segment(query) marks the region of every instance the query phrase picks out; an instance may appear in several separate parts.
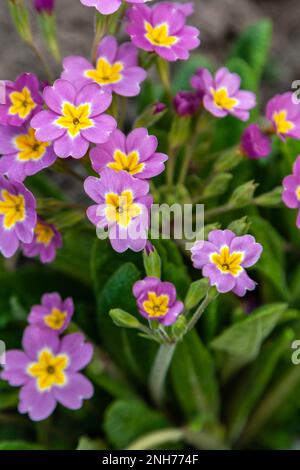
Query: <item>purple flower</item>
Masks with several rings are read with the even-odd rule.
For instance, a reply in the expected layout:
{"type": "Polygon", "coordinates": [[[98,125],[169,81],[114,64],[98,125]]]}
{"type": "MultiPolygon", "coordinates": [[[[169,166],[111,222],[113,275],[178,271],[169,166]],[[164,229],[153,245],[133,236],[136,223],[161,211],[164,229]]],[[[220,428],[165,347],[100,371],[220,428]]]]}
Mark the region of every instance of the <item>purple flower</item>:
{"type": "Polygon", "coordinates": [[[33,0],[33,5],[37,12],[40,13],[44,13],[51,14],[53,11],[55,7],[55,0],[33,0]]]}
{"type": "Polygon", "coordinates": [[[31,123],[32,127],[36,129],[36,138],[43,142],[53,141],[54,150],[57,156],[64,158],[71,156],[77,159],[83,157],[89,149],[89,143],[103,143],[107,141],[111,133],[116,127],[116,121],[110,116],[102,113],[110,106],[112,98],[110,94],[101,89],[95,84],[90,84],[85,86],[78,92],[74,85],[67,81],[61,79],[56,81],[52,87],[45,87],[43,94],[46,103],[49,109],[41,111],[32,119],[31,123]]]}
{"type": "MultiPolygon", "coordinates": [[[[83,5],[90,7],[95,7],[100,13],[104,15],[108,15],[114,13],[119,9],[122,4],[122,0],[80,0],[83,5]]],[[[144,3],[152,0],[126,0],[128,4],[129,3],[131,4],[138,3],[144,3]]]]}
{"type": "Polygon", "coordinates": [[[41,262],[45,264],[53,262],[56,257],[56,250],[62,247],[62,238],[60,234],[53,224],[49,224],[45,222],[42,218],[38,217],[37,223],[34,229],[34,237],[31,243],[25,244],[27,243],[22,243],[22,250],[25,257],[32,258],[38,256],[40,257],[41,262]]]}
{"type": "Polygon", "coordinates": [[[300,139],[300,105],[293,102],[293,95],[290,91],[281,95],[277,95],[270,100],[267,105],[266,112],[266,116],[271,122],[275,132],[283,141],[288,137],[296,139],[300,139]]]}
{"type": "Polygon", "coordinates": [[[252,124],[246,128],[242,136],[241,141],[241,145],[240,147],[243,154],[251,159],[258,159],[266,157],[271,154],[272,148],[272,143],[270,137],[262,132],[260,128],[257,124],[252,124]]]}
{"type": "Polygon", "coordinates": [[[232,291],[239,296],[244,296],[247,290],[254,290],[256,285],[254,281],[248,276],[245,269],[255,264],[258,260],[262,252],[262,247],[251,235],[237,236],[230,230],[214,230],[209,233],[208,241],[197,241],[192,249],[192,259],[194,267],[198,269],[202,269],[203,276],[209,278],[211,285],[215,286],[220,293],[224,293],[232,291]]]}
{"type": "Polygon", "coordinates": [[[179,91],[174,99],[174,103],[175,109],[178,115],[182,117],[187,116],[191,116],[195,114],[199,108],[200,107],[200,103],[201,101],[196,93],[189,91],[179,91]]]}
{"type": "Polygon", "coordinates": [[[136,282],[133,287],[133,293],[136,298],[139,311],[141,315],[149,320],[155,320],[164,325],[165,326],[169,326],[176,322],[177,317],[182,313],[184,306],[182,302],[177,300],[177,295],[175,286],[169,282],[163,282],[159,279],[155,277],[146,277],[144,280],[136,282]]]}
{"type": "Polygon", "coordinates": [[[140,180],[135,178],[125,171],[116,172],[110,169],[106,168],[101,172],[101,179],[93,177],[88,177],[84,184],[85,191],[97,204],[88,208],[87,215],[90,221],[100,229],[108,229],[108,233],[112,246],[117,252],[121,253],[129,249],[137,252],[144,249],[147,241],[147,233],[149,226],[150,210],[153,200],[149,194],[149,184],[145,181],[140,180]]]}
{"type": "Polygon", "coordinates": [[[34,74],[24,73],[17,78],[15,82],[7,81],[5,83],[5,103],[0,105],[0,124],[5,125],[20,126],[31,119],[34,115],[42,109],[43,103],[42,97],[40,91],[40,85],[38,79],[34,74]]]}
{"type": "Polygon", "coordinates": [[[63,62],[64,70],[61,77],[73,83],[79,90],[83,86],[90,83],[95,83],[108,92],[114,92],[117,94],[128,97],[137,96],[140,92],[140,83],[146,78],[147,74],[144,69],[138,66],[138,58],[137,49],[133,44],[126,42],[119,47],[115,38],[111,36],[106,36],[99,44],[96,67],[84,57],[76,56],[72,56],[65,58],[63,62]]]}
{"type": "Polygon", "coordinates": [[[153,115],[156,115],[161,113],[165,111],[167,108],[166,104],[161,102],[158,102],[153,105],[153,115]]]}
{"type": "Polygon", "coordinates": [[[35,325],[25,328],[22,342],[24,351],[18,350],[11,350],[6,353],[6,363],[0,377],[12,386],[21,387],[19,404],[18,409],[21,414],[28,413],[31,420],[36,421],[44,420],[54,412],[57,402],[72,410],[77,410],[81,408],[84,399],[90,399],[93,394],[93,385],[79,371],[85,367],[91,360],[93,353],[93,348],[91,344],[85,342],[84,336],[78,333],[70,334],[60,339],[56,332],[40,328],[35,325]]]}
{"type": "Polygon", "coordinates": [[[191,84],[194,89],[195,89],[198,96],[201,101],[206,93],[206,86],[204,81],[204,77],[206,73],[206,69],[204,68],[199,68],[191,79],[191,84]]]}
{"type": "Polygon", "coordinates": [[[28,321],[31,325],[35,325],[41,328],[56,332],[58,335],[65,331],[69,325],[74,312],[74,305],[73,301],[70,297],[63,301],[58,293],[43,294],[41,305],[34,305],[32,308],[28,317],[28,321]]]}
{"type": "Polygon", "coordinates": [[[296,223],[297,226],[300,230],[300,156],[298,156],[294,164],[293,168],[293,172],[291,175],[287,176],[283,179],[283,186],[284,190],[282,195],[282,199],[284,203],[288,208],[295,209],[299,209],[297,218],[296,223]]]}
{"type": "MultiPolygon", "coordinates": [[[[204,91],[203,104],[207,111],[208,111],[216,117],[222,118],[228,115],[231,115],[243,121],[247,121],[249,118],[249,110],[256,106],[256,98],[254,93],[240,90],[241,78],[236,73],[230,73],[228,69],[224,67],[218,70],[214,78],[209,71],[205,69],[201,74],[199,83],[203,82],[204,91]]],[[[196,79],[192,82],[196,85],[196,79]]],[[[201,90],[201,85],[199,89],[201,90]]]]}
{"type": "Polygon", "coordinates": [[[22,182],[28,176],[34,175],[43,169],[52,165],[57,158],[50,142],[45,142],[39,141],[36,137],[34,129],[27,124],[19,127],[11,126],[6,126],[0,125],[0,152],[3,156],[0,160],[0,174],[7,175],[9,179],[22,182]]]}
{"type": "Polygon", "coordinates": [[[193,27],[186,25],[186,15],[178,6],[168,2],[163,2],[155,5],[151,8],[144,5],[136,5],[129,9],[127,14],[129,22],[126,31],[130,35],[133,42],[136,46],[149,52],[155,52],[167,61],[186,60],[189,58],[189,51],[198,47],[200,43],[199,37],[199,30],[193,27]]]}
{"type": "Polygon", "coordinates": [[[97,146],[91,150],[90,155],[93,168],[96,172],[101,173],[104,168],[110,168],[117,172],[121,171],[125,171],[139,179],[148,179],[158,175],[164,171],[164,162],[168,159],[167,155],[160,153],[156,153],[158,142],[156,137],[148,134],[147,128],[139,128],[132,131],[127,137],[118,129],[113,132],[107,143],[97,146]]]}
{"type": "Polygon", "coordinates": [[[20,242],[29,243],[32,241],[37,218],[36,211],[36,202],[34,196],[25,187],[22,183],[7,180],[5,177],[0,176],[0,251],[6,258],[13,256],[17,250],[20,242]]]}

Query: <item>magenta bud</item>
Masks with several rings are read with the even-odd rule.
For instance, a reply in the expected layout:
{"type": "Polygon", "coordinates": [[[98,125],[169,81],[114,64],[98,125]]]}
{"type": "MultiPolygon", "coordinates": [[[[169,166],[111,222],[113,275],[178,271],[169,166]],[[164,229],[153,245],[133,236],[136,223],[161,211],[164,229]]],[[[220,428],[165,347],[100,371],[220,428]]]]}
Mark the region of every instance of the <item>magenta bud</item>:
{"type": "Polygon", "coordinates": [[[38,13],[43,13],[52,14],[53,11],[55,7],[55,0],[33,0],[33,6],[38,13]]]}
{"type": "Polygon", "coordinates": [[[165,104],[161,102],[158,102],[154,104],[153,109],[153,113],[154,115],[159,114],[165,111],[167,107],[166,104],[165,104]]]}
{"type": "Polygon", "coordinates": [[[200,104],[200,100],[196,93],[191,91],[179,91],[174,99],[174,106],[177,114],[182,117],[187,116],[192,116],[196,113],[199,108],[200,104]]]}

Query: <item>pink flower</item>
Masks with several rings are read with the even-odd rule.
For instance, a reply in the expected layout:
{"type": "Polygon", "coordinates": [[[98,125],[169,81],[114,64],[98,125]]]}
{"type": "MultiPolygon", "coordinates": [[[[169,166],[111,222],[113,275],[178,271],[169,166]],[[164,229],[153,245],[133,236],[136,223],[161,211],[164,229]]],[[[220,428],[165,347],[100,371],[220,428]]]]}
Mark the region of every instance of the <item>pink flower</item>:
{"type": "Polygon", "coordinates": [[[20,400],[18,409],[21,414],[28,413],[31,420],[40,421],[45,419],[53,413],[58,403],[73,411],[81,408],[84,399],[90,399],[93,394],[93,387],[90,381],[78,372],[90,363],[93,353],[93,348],[91,344],[85,342],[84,336],[78,333],[70,334],[60,339],[56,332],[40,328],[35,325],[27,327],[23,334],[23,350],[11,350],[6,353],[6,363],[1,374],[2,379],[8,381],[10,385],[21,388],[19,396],[20,400]]]}
{"type": "Polygon", "coordinates": [[[251,235],[237,236],[231,230],[212,230],[208,236],[208,241],[197,241],[192,249],[192,259],[194,267],[198,269],[202,269],[203,276],[208,278],[212,286],[216,286],[217,290],[221,293],[225,293],[232,291],[239,296],[244,296],[247,290],[254,290],[256,285],[255,283],[248,275],[245,268],[253,266],[260,258],[262,251],[262,247],[251,235]]]}
{"type": "Polygon", "coordinates": [[[65,331],[69,325],[74,312],[74,305],[73,301],[70,297],[63,301],[58,293],[49,293],[43,295],[41,305],[34,305],[31,309],[30,313],[28,317],[28,321],[31,325],[35,325],[41,328],[56,332],[58,335],[65,331]]]}
{"type": "Polygon", "coordinates": [[[57,248],[58,249],[62,247],[62,237],[53,224],[49,224],[45,222],[42,218],[38,217],[37,223],[34,229],[34,237],[31,243],[22,243],[22,250],[25,257],[31,258],[39,256],[42,263],[52,263],[56,257],[57,248]]]}
{"type": "MultiPolygon", "coordinates": [[[[90,7],[95,7],[100,13],[104,15],[108,15],[114,13],[120,8],[122,4],[122,0],[80,0],[83,5],[90,7]]],[[[138,3],[144,3],[152,0],[124,0],[131,4],[138,3]]]]}
{"type": "Polygon", "coordinates": [[[27,243],[31,243],[34,235],[34,228],[36,224],[37,217],[36,210],[36,202],[32,193],[26,189],[22,183],[10,181],[0,175],[0,251],[4,256],[8,258],[14,255],[19,246],[20,242],[27,243]]]}
{"type": "Polygon", "coordinates": [[[85,57],[73,56],[65,58],[63,62],[64,70],[61,77],[73,83],[79,89],[86,84],[91,83],[95,83],[105,90],[110,92],[129,97],[138,95],[140,92],[140,83],[146,78],[147,74],[142,68],[138,66],[138,58],[137,49],[133,44],[126,42],[119,47],[115,38],[111,36],[105,36],[99,45],[97,56],[96,68],[85,57]]]}
{"type": "Polygon", "coordinates": [[[153,320],[157,321],[165,326],[169,326],[176,322],[178,316],[182,313],[184,306],[182,302],[177,300],[177,295],[175,286],[169,282],[163,282],[159,279],[155,277],[146,277],[144,280],[136,282],[133,287],[133,293],[136,298],[139,311],[141,315],[149,320],[153,321],[153,320]]]}
{"type": "Polygon", "coordinates": [[[294,164],[293,169],[293,174],[286,176],[283,180],[283,186],[284,190],[282,195],[282,199],[285,205],[289,208],[294,209],[298,209],[298,214],[296,222],[297,227],[300,229],[300,156],[298,156],[294,164]]]}
{"type": "Polygon", "coordinates": [[[0,154],[2,154],[2,158],[0,158],[0,174],[8,176],[9,179],[22,182],[27,176],[31,176],[52,165],[55,161],[57,157],[54,152],[51,142],[43,142],[38,140],[34,129],[27,124],[19,127],[11,126],[6,126],[0,125],[0,154]]]}
{"type": "Polygon", "coordinates": [[[274,131],[283,141],[288,137],[296,139],[300,139],[300,105],[293,102],[293,95],[290,91],[281,95],[277,95],[270,100],[267,105],[266,110],[266,116],[269,121],[271,121],[274,131]]]}
{"type": "Polygon", "coordinates": [[[5,93],[6,95],[5,104],[0,104],[0,124],[5,125],[20,126],[31,119],[32,117],[42,109],[43,101],[40,91],[40,84],[35,74],[25,73],[17,77],[16,82],[5,81],[5,93]]]}
{"type": "Polygon", "coordinates": [[[129,10],[127,14],[129,22],[126,30],[136,46],[149,52],[154,52],[168,61],[185,60],[189,59],[189,51],[198,47],[200,43],[198,29],[186,25],[186,14],[175,4],[168,2],[162,2],[155,5],[151,8],[143,5],[135,5],[129,10]]]}
{"type": "Polygon", "coordinates": [[[101,173],[101,179],[93,177],[88,177],[85,181],[84,186],[85,192],[97,203],[87,209],[87,215],[90,221],[99,229],[108,230],[108,234],[113,249],[120,253],[130,249],[136,252],[143,250],[145,248],[147,240],[147,233],[149,226],[150,210],[153,200],[149,194],[149,184],[145,181],[140,180],[123,171],[116,172],[111,169],[105,168],[101,173]]]}
{"type": "Polygon", "coordinates": [[[230,73],[226,67],[219,69],[214,78],[209,71],[205,69],[199,73],[192,79],[192,83],[196,90],[199,90],[199,94],[203,96],[203,104],[207,111],[208,111],[216,117],[222,118],[228,115],[231,115],[243,121],[247,121],[249,118],[249,111],[256,106],[256,98],[254,93],[240,90],[241,78],[236,73],[230,73]]]}
{"type": "Polygon", "coordinates": [[[71,156],[77,159],[82,157],[87,153],[90,143],[103,143],[107,141],[111,133],[116,127],[116,121],[110,116],[102,113],[110,106],[112,98],[110,94],[101,89],[95,84],[90,84],[83,87],[80,91],[76,90],[75,86],[68,81],[60,79],[56,81],[52,87],[46,87],[43,93],[44,99],[49,109],[41,111],[32,119],[31,124],[36,131],[36,138],[43,142],[53,141],[54,150],[57,156],[64,158],[71,156]]]}
{"type": "Polygon", "coordinates": [[[241,140],[241,150],[244,155],[251,159],[257,159],[264,158],[270,155],[272,148],[272,143],[270,137],[262,132],[260,128],[257,124],[252,124],[247,127],[243,133],[241,140]]]}
{"type": "Polygon", "coordinates": [[[143,128],[139,128],[132,131],[127,137],[118,129],[113,132],[107,143],[97,146],[90,151],[90,156],[94,170],[100,174],[104,168],[110,168],[117,172],[124,170],[135,177],[141,179],[148,179],[158,175],[164,171],[164,162],[168,159],[167,155],[160,153],[156,153],[158,142],[156,137],[149,135],[147,129],[143,128]]]}

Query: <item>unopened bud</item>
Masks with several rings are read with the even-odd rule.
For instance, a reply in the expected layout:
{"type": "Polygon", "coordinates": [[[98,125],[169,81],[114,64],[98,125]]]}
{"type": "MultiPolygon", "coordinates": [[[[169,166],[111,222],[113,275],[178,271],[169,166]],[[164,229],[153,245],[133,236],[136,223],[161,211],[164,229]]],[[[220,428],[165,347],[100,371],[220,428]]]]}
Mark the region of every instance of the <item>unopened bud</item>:
{"type": "Polygon", "coordinates": [[[185,315],[180,315],[177,320],[172,326],[172,333],[175,338],[178,339],[182,338],[186,331],[187,321],[185,315]]]}
{"type": "Polygon", "coordinates": [[[203,193],[203,197],[205,198],[209,198],[219,196],[225,193],[227,190],[230,182],[233,177],[233,175],[229,173],[222,173],[215,175],[206,187],[203,193]]]}
{"type": "Polygon", "coordinates": [[[146,246],[146,247],[143,253],[143,260],[146,274],[148,276],[160,278],[161,276],[161,259],[156,249],[151,245],[152,248],[150,250],[150,245],[146,246]]]}
{"type": "Polygon", "coordinates": [[[271,191],[260,196],[256,198],[255,197],[255,201],[256,205],[264,207],[274,207],[279,206],[282,202],[282,192],[283,190],[281,186],[275,188],[271,191]]]}
{"type": "Polygon", "coordinates": [[[209,284],[208,279],[204,278],[203,278],[192,283],[189,288],[188,292],[185,299],[185,305],[188,310],[189,310],[195,307],[204,298],[207,293],[209,288],[209,284]]]}
{"type": "Polygon", "coordinates": [[[254,181],[250,181],[238,187],[233,193],[229,201],[229,205],[234,206],[232,207],[240,208],[252,203],[253,201],[253,197],[256,189],[258,185],[254,181]]]}
{"type": "Polygon", "coordinates": [[[121,327],[133,329],[138,329],[141,325],[139,321],[132,315],[120,309],[112,309],[114,310],[110,310],[109,314],[113,321],[116,326],[121,327]]]}
{"type": "Polygon", "coordinates": [[[247,234],[251,225],[251,221],[250,223],[247,216],[245,216],[240,219],[234,221],[229,224],[228,229],[234,232],[237,236],[241,236],[247,234]]]}

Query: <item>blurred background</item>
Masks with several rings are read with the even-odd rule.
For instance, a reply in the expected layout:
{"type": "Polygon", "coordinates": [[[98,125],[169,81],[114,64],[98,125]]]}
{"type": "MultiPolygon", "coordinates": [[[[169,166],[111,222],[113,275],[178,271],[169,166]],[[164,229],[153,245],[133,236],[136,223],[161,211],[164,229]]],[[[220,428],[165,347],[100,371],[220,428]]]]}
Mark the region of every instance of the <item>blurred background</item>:
{"type": "MultiPolygon", "coordinates": [[[[267,17],[273,21],[274,33],[274,38],[270,62],[267,68],[264,84],[264,99],[268,98],[275,92],[282,92],[289,88],[293,80],[300,79],[300,63],[299,59],[300,41],[300,4],[299,0],[243,0],[195,0],[196,10],[192,22],[200,28],[202,35],[202,52],[206,54],[219,65],[227,55],[237,36],[250,24],[259,19],[267,17]]],[[[56,0],[57,4],[58,28],[63,55],[77,54],[89,56],[93,35],[93,9],[84,7],[79,0],[56,0]]],[[[39,73],[41,77],[43,73],[31,52],[27,50],[15,33],[7,10],[6,1],[0,0],[0,40],[1,46],[0,79],[13,79],[24,70],[39,73]]]]}

